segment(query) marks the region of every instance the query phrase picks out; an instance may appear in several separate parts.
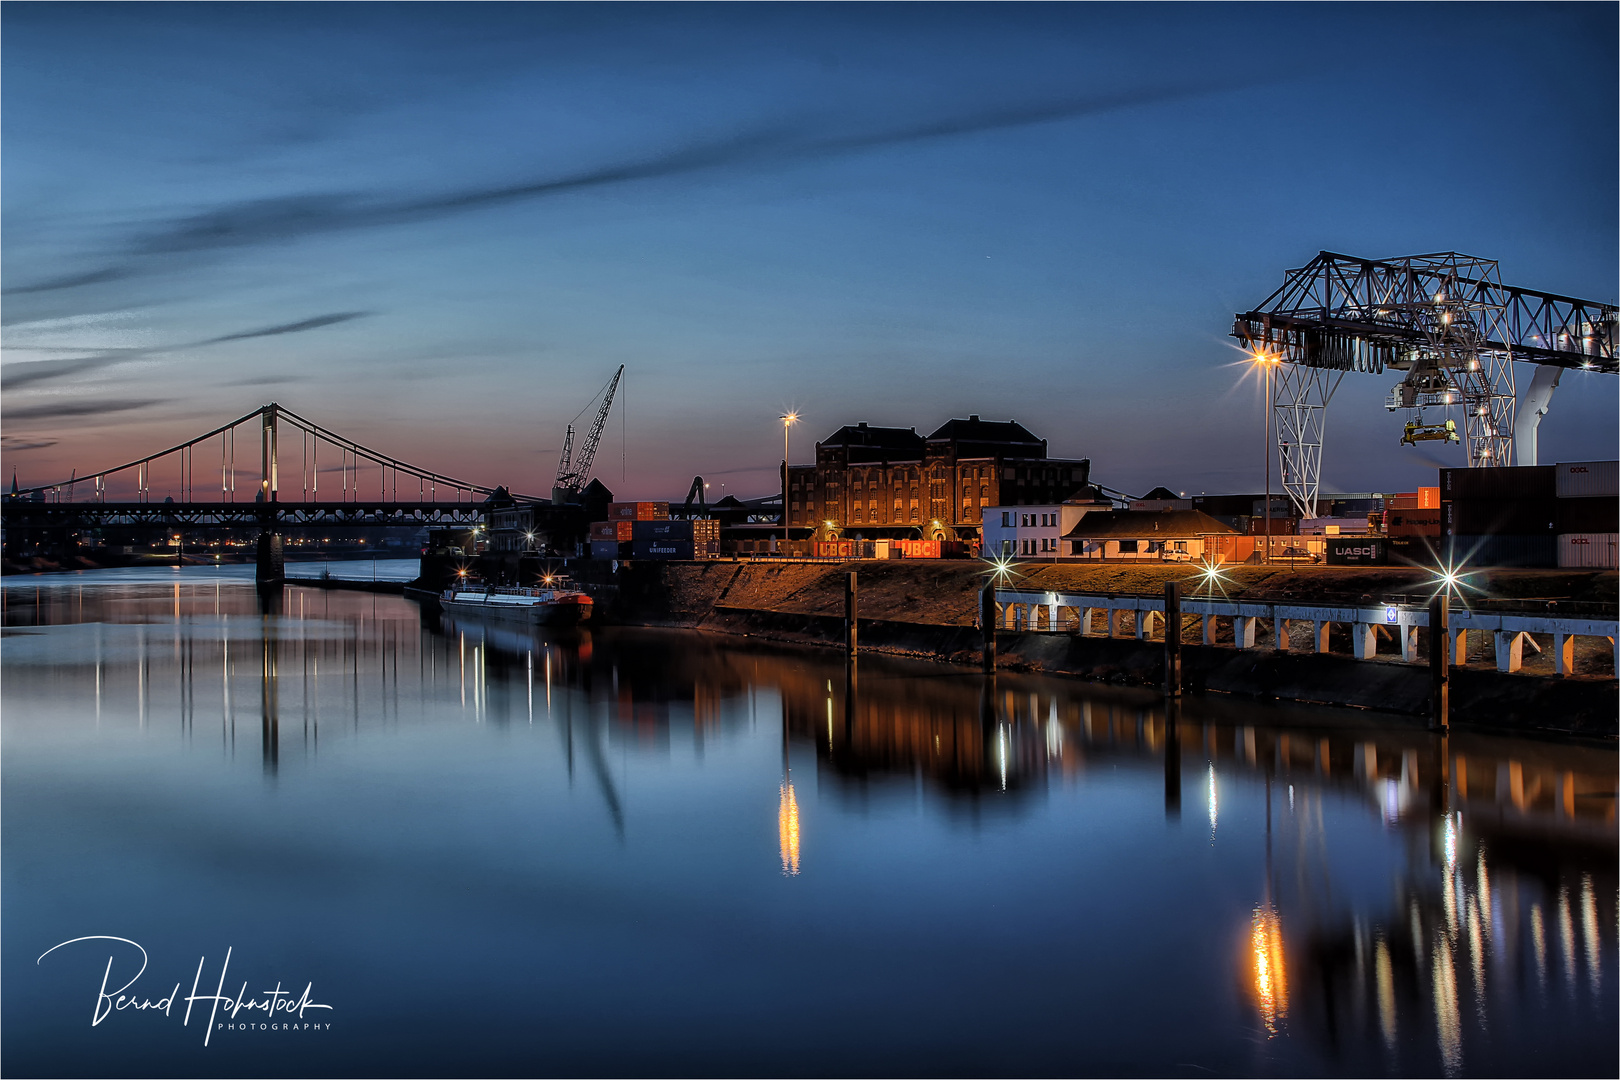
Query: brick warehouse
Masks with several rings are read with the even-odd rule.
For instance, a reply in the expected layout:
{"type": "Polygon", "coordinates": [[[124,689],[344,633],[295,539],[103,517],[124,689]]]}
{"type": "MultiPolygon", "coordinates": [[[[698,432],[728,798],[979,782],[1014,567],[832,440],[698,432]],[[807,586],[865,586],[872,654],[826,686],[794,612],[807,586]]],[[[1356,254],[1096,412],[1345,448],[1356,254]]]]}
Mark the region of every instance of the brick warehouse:
{"type": "Polygon", "coordinates": [[[975,414],[966,419],[951,419],[927,437],[909,429],[846,425],[816,445],[815,465],[786,465],[787,518],[790,529],[812,530],[820,537],[908,538],[977,540],[984,507],[1057,503],[1088,485],[1090,461],[1048,458],[1047,444],[1015,421],[985,421],[975,414]]]}

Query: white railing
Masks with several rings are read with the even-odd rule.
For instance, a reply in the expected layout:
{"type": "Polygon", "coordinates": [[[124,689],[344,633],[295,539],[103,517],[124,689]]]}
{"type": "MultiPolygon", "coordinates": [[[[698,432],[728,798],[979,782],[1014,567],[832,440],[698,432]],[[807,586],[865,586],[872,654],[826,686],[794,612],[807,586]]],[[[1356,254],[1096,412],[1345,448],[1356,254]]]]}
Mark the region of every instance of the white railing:
{"type": "MultiPolygon", "coordinates": [[[[1181,614],[1198,618],[1203,644],[1215,645],[1217,619],[1230,619],[1237,649],[1255,649],[1256,626],[1262,618],[1273,624],[1273,648],[1291,651],[1303,628],[1290,628],[1289,623],[1310,623],[1303,639],[1311,652],[1327,652],[1329,628],[1337,623],[1350,629],[1355,658],[1368,660],[1377,654],[1377,634],[1381,627],[1395,636],[1403,660],[1418,663],[1417,628],[1429,626],[1428,605],[1396,604],[1345,606],[1260,602],[1185,596],[1180,599],[1181,614]]],[[[1605,637],[1615,652],[1616,668],[1620,672],[1620,620],[1476,611],[1458,605],[1448,610],[1449,651],[1452,665],[1465,665],[1469,633],[1493,633],[1497,669],[1508,673],[1519,670],[1528,633],[1552,635],[1555,669],[1560,676],[1572,673],[1574,637],[1605,637]]],[[[1119,596],[997,589],[998,626],[1010,630],[1059,629],[1067,625],[1064,609],[1070,610],[1083,636],[1120,637],[1124,612],[1134,612],[1134,638],[1147,641],[1155,618],[1163,626],[1163,596],[1119,596]],[[1105,632],[1093,634],[1094,619],[1101,613],[1107,622],[1105,632]]]]}

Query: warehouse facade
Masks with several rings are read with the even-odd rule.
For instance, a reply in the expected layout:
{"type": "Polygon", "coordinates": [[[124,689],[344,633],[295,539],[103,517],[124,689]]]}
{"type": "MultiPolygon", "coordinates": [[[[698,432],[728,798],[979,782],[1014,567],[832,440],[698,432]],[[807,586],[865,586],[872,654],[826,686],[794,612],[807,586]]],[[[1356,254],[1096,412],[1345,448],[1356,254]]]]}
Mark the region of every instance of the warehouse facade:
{"type": "Polygon", "coordinates": [[[904,538],[979,540],[984,510],[995,506],[1059,504],[1089,484],[1089,459],[1049,459],[1046,443],[1015,421],[985,421],[976,416],[950,420],[926,437],[914,429],[872,427],[865,423],[846,425],[816,444],[815,465],[785,465],[786,516],[790,529],[809,530],[819,537],[904,538]]]}

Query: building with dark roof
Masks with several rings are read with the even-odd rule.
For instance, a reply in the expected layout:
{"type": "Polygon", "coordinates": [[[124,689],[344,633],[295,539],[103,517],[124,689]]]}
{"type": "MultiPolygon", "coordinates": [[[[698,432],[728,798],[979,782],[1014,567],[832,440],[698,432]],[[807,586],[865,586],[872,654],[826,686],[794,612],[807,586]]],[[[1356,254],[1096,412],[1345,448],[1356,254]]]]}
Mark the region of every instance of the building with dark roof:
{"type": "Polygon", "coordinates": [[[1117,510],[1085,514],[1064,539],[1069,546],[1068,554],[1075,558],[1138,561],[1188,561],[1202,559],[1214,546],[1212,540],[1240,535],[1234,529],[1199,510],[1175,510],[1161,511],[1117,510]]]}
{"type": "Polygon", "coordinates": [[[983,511],[989,506],[1057,504],[1088,485],[1090,461],[1047,458],[1047,443],[1015,421],[985,421],[975,416],[949,420],[925,438],[913,428],[873,427],[865,423],[844,426],[816,445],[816,464],[786,466],[787,520],[790,529],[825,537],[960,539],[978,542],[983,511]]]}

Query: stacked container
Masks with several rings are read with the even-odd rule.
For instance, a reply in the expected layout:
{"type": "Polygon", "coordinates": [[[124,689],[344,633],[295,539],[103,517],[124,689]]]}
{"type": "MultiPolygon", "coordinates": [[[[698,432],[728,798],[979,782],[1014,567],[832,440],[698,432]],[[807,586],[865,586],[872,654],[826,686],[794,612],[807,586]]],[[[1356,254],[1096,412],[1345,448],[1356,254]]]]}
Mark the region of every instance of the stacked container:
{"type": "Polygon", "coordinates": [[[1442,549],[1452,562],[1480,566],[1550,567],[1557,565],[1557,530],[1556,466],[1440,469],[1440,497],[1442,549]]]}
{"type": "Polygon", "coordinates": [[[1617,569],[1617,542],[1620,538],[1620,462],[1613,461],[1557,463],[1555,479],[1557,543],[1557,565],[1561,567],[1617,569]]]}
{"type": "Polygon", "coordinates": [[[608,509],[608,519],[615,521],[644,521],[669,519],[669,504],[665,502],[628,502],[626,503],[610,503],[608,509]]]}
{"type": "Polygon", "coordinates": [[[688,520],[671,520],[643,519],[632,521],[631,558],[688,560],[696,558],[717,558],[720,553],[719,521],[712,519],[688,520]]]}

